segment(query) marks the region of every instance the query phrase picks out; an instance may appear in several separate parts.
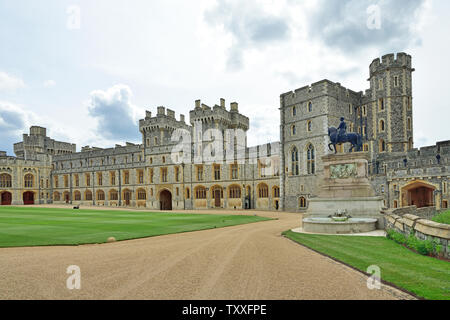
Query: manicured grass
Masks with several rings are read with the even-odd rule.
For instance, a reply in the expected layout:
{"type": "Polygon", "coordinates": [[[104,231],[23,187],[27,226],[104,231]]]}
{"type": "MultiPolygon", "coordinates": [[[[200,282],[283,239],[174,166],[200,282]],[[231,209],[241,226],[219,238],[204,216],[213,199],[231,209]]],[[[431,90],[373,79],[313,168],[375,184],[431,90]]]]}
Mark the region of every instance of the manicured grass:
{"type": "Polygon", "coordinates": [[[450,224],[450,211],[446,211],[434,217],[432,220],[435,222],[446,224],[450,224]]]}
{"type": "Polygon", "coordinates": [[[290,239],[312,249],[327,255],[349,265],[350,265],[361,271],[366,272],[368,267],[372,265],[380,266],[382,279],[426,299],[441,300],[450,300],[450,263],[448,262],[417,254],[386,238],[371,237],[343,236],[311,235],[295,233],[290,230],[282,234],[290,239]]]}
{"type": "Polygon", "coordinates": [[[266,218],[239,214],[233,215],[183,214],[169,213],[155,213],[140,211],[99,210],[85,209],[80,210],[30,207],[5,207],[0,207],[0,247],[36,246],[55,245],[73,245],[99,243],[105,243],[109,237],[115,237],[117,241],[193,231],[224,227],[269,220],[266,218]]]}

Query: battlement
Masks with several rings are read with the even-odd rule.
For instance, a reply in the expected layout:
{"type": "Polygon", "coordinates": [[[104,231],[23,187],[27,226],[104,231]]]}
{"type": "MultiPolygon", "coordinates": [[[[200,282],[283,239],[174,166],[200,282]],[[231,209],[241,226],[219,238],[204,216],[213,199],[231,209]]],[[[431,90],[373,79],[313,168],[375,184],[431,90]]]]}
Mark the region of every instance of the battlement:
{"type": "Polygon", "coordinates": [[[281,95],[281,99],[285,98],[286,105],[289,105],[310,100],[320,96],[325,95],[345,97],[347,96],[352,99],[358,99],[362,96],[362,92],[357,92],[347,88],[343,86],[338,82],[333,82],[327,79],[325,79],[318,82],[300,88],[293,91],[287,92],[281,95]]]}
{"type": "Polygon", "coordinates": [[[142,133],[144,129],[145,130],[151,131],[155,129],[166,128],[178,128],[189,129],[185,122],[185,116],[180,113],[180,119],[176,121],[176,116],[175,111],[166,108],[162,106],[157,108],[157,113],[156,117],[152,117],[152,112],[147,110],[145,118],[140,120],[139,123],[140,132],[142,133]]]}
{"type": "Polygon", "coordinates": [[[389,68],[401,68],[405,67],[412,70],[412,57],[406,53],[400,52],[402,53],[392,54],[394,53],[384,55],[380,58],[374,59],[370,66],[370,70],[371,76],[375,72],[389,68]]]}
{"type": "Polygon", "coordinates": [[[225,106],[225,99],[221,98],[220,101],[220,105],[216,105],[212,108],[206,105],[201,103],[201,100],[197,100],[195,103],[195,109],[190,112],[190,122],[193,126],[195,122],[199,121],[205,124],[211,124],[210,127],[214,126],[217,123],[226,128],[240,128],[247,132],[249,125],[249,118],[239,113],[239,106],[237,102],[230,103],[230,110],[228,111],[225,106]]]}

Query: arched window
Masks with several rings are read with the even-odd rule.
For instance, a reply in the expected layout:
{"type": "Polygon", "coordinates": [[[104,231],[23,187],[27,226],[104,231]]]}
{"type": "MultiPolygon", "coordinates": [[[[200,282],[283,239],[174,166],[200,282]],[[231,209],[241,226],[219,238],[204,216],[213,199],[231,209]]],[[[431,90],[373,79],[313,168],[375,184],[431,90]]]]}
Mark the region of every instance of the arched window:
{"type": "Polygon", "coordinates": [[[105,199],[105,195],[104,191],[100,190],[98,191],[97,192],[97,200],[102,201],[106,200],[105,199]]]}
{"type": "Polygon", "coordinates": [[[92,192],[89,190],[85,192],[85,200],[90,201],[92,200],[92,192]]]}
{"type": "Polygon", "coordinates": [[[280,188],[277,186],[276,185],[273,189],[273,198],[279,198],[280,196],[280,188]]]}
{"type": "Polygon", "coordinates": [[[299,200],[299,206],[302,210],[303,209],[307,207],[307,202],[305,197],[300,197],[299,200]]]}
{"type": "Polygon", "coordinates": [[[25,184],[25,188],[32,188],[33,186],[33,182],[34,178],[32,174],[27,174],[26,176],[25,174],[24,180],[25,184]]]}
{"type": "Polygon", "coordinates": [[[315,174],[315,150],[312,144],[310,144],[307,150],[307,170],[309,175],[315,174]]]}
{"type": "Polygon", "coordinates": [[[186,199],[190,199],[190,189],[188,188],[186,188],[186,199]]]}
{"type": "Polygon", "coordinates": [[[118,199],[118,192],[115,190],[111,190],[109,195],[109,199],[112,200],[113,200],[117,201],[118,199]]]}
{"type": "Polygon", "coordinates": [[[379,151],[381,152],[385,152],[386,150],[386,145],[384,140],[382,139],[380,139],[379,144],[379,151]]]}
{"type": "Polygon", "coordinates": [[[59,192],[55,192],[53,198],[54,201],[60,201],[60,193],[59,192]]]}
{"type": "Polygon", "coordinates": [[[76,201],[80,201],[81,199],[81,193],[79,191],[75,191],[74,194],[74,200],[76,201]]]}
{"type": "Polygon", "coordinates": [[[258,186],[258,194],[259,198],[268,198],[269,196],[268,190],[268,186],[265,184],[263,183],[258,186]]]}
{"type": "Polygon", "coordinates": [[[296,176],[299,175],[299,157],[298,150],[295,146],[292,150],[291,156],[292,162],[292,175],[296,176]]]}
{"type": "Polygon", "coordinates": [[[308,105],[308,112],[312,112],[313,111],[313,107],[312,102],[309,102],[308,105]]]}
{"type": "Polygon", "coordinates": [[[310,132],[312,131],[312,121],[308,121],[307,124],[307,131],[310,132]]]}
{"type": "Polygon", "coordinates": [[[12,182],[11,175],[7,174],[1,174],[0,177],[0,188],[10,188],[12,186],[12,182]]]}
{"type": "Polygon", "coordinates": [[[384,132],[385,130],[385,124],[384,120],[380,120],[380,126],[379,124],[380,130],[380,132],[384,132]]]}
{"type": "Polygon", "coordinates": [[[297,110],[295,105],[292,110],[292,115],[295,116],[297,115],[297,110]]]}
{"type": "Polygon", "coordinates": [[[407,120],[407,124],[408,130],[412,130],[412,123],[411,118],[408,118],[407,120]]]}
{"type": "Polygon", "coordinates": [[[233,185],[235,186],[229,186],[229,198],[232,199],[237,199],[241,198],[241,190],[240,186],[233,185]]]}
{"type": "Polygon", "coordinates": [[[143,189],[139,189],[137,192],[138,196],[138,200],[146,200],[146,191],[143,189]]]}
{"type": "Polygon", "coordinates": [[[197,187],[195,190],[195,195],[196,199],[206,199],[206,188],[202,187],[197,187]]]}
{"type": "Polygon", "coordinates": [[[297,126],[293,125],[291,127],[291,134],[292,136],[296,135],[296,127],[297,126]]]}

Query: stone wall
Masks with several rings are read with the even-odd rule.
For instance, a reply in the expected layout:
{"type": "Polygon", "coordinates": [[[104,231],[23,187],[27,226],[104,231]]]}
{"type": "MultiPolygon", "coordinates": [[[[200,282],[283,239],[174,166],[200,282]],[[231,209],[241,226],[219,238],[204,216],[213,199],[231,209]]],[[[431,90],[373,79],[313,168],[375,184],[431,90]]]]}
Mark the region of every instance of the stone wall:
{"type": "Polygon", "coordinates": [[[437,223],[420,217],[419,216],[406,213],[402,216],[395,214],[390,210],[389,212],[385,212],[385,222],[386,230],[393,229],[408,237],[412,232],[419,240],[429,240],[433,241],[437,240],[442,246],[442,253],[445,258],[450,259],[450,225],[437,223]]]}
{"type": "Polygon", "coordinates": [[[431,220],[434,217],[441,212],[446,211],[444,210],[437,210],[436,207],[428,207],[418,208],[415,206],[407,206],[409,207],[405,207],[394,209],[392,209],[388,211],[386,211],[386,213],[395,214],[393,215],[403,216],[407,214],[414,215],[419,217],[423,219],[431,220]]]}

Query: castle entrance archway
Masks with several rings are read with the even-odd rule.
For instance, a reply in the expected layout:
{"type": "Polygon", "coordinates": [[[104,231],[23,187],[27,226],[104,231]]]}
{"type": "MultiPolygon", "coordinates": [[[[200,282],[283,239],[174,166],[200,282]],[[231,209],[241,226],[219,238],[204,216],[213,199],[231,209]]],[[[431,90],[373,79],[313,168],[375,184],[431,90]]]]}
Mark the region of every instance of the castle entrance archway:
{"type": "Polygon", "coordinates": [[[436,189],[436,187],[421,181],[417,181],[406,186],[402,189],[402,201],[403,206],[416,206],[417,208],[430,207],[435,205],[434,197],[434,192],[436,189]]]}
{"type": "Polygon", "coordinates": [[[12,194],[9,192],[3,192],[1,195],[1,202],[0,204],[3,205],[11,205],[12,201],[12,194]]]}
{"type": "Polygon", "coordinates": [[[172,210],[172,196],[171,192],[167,190],[163,190],[160,194],[160,210],[172,210]]]}

